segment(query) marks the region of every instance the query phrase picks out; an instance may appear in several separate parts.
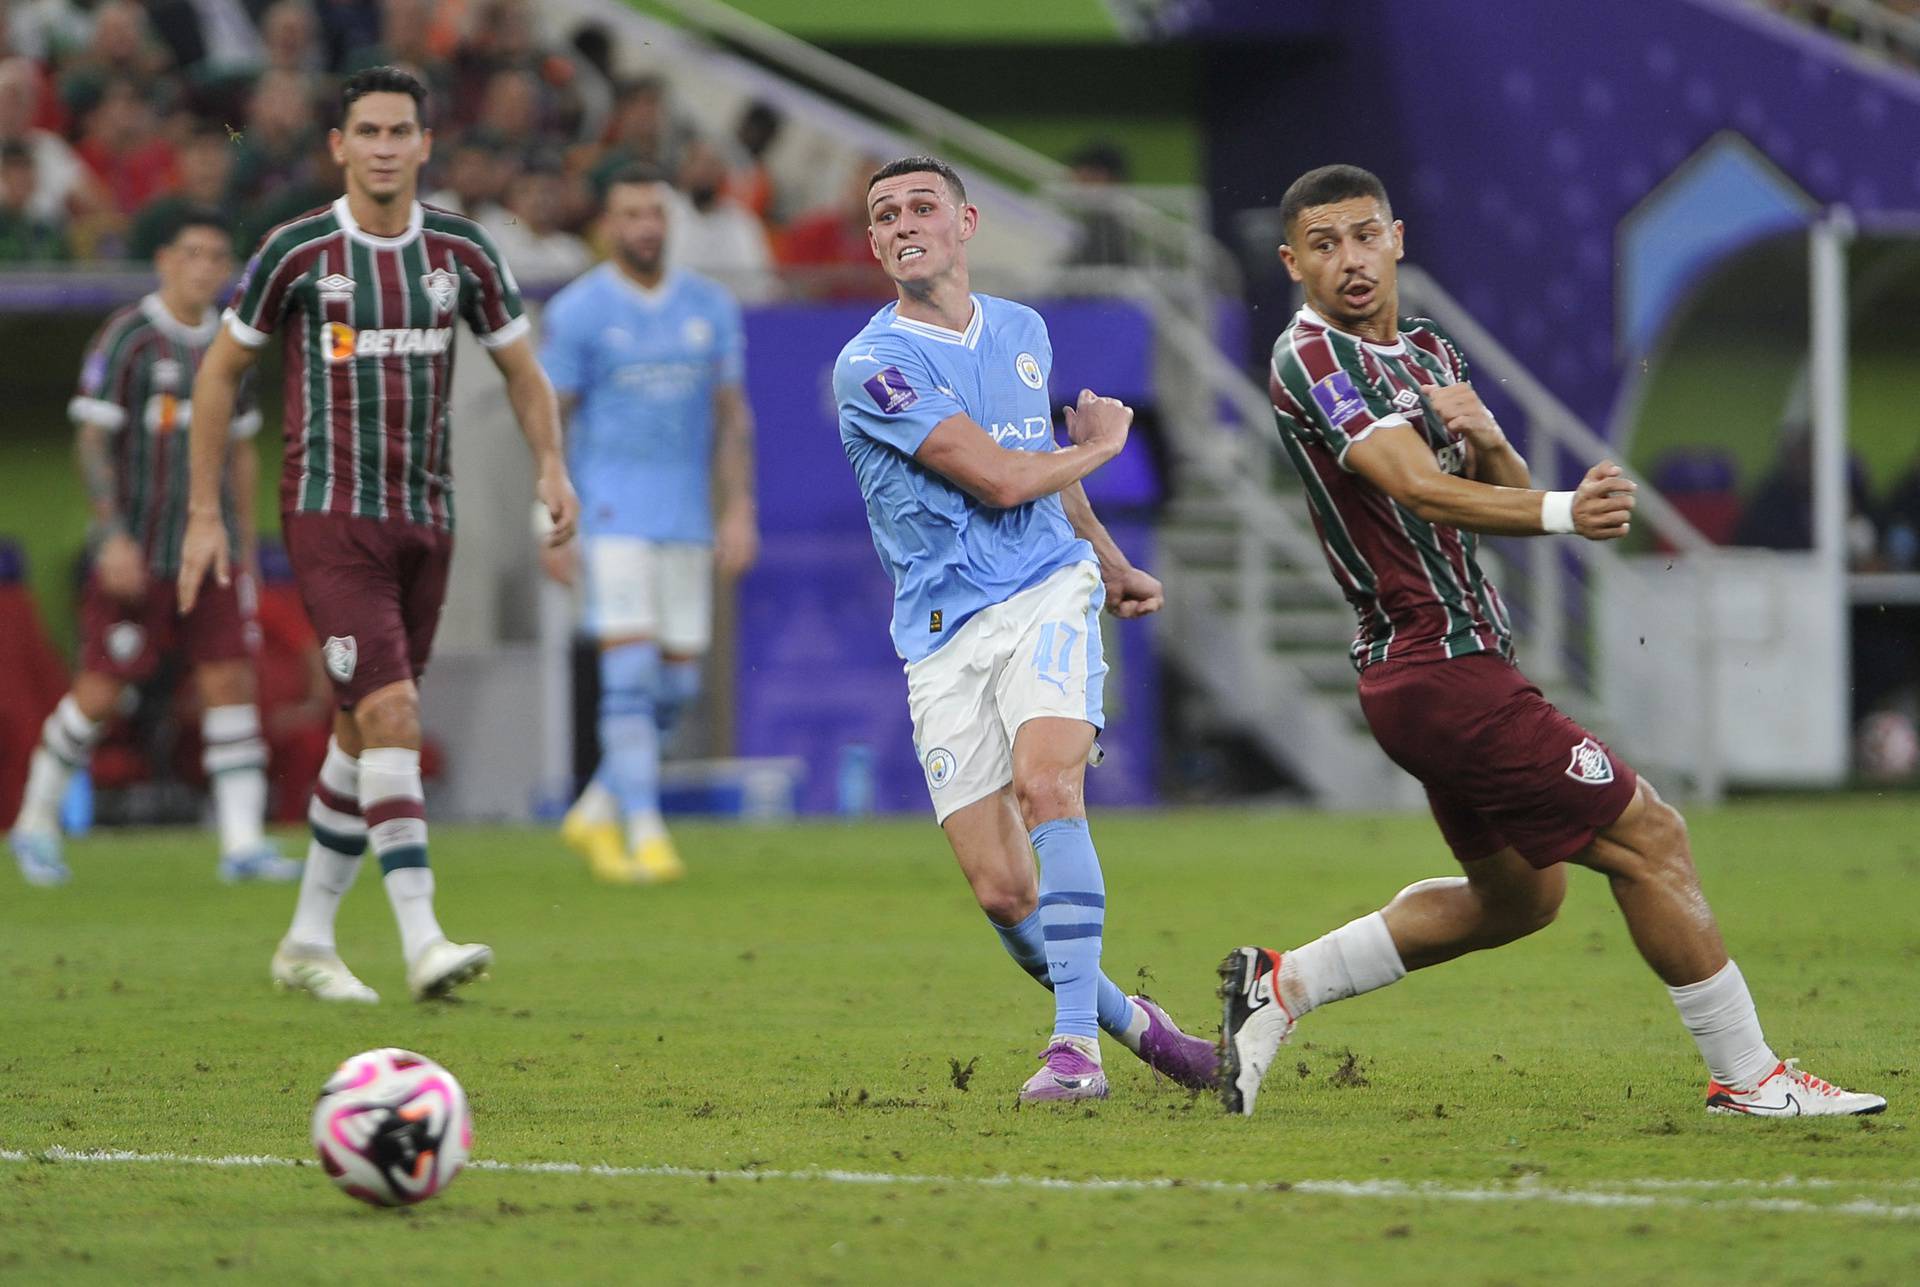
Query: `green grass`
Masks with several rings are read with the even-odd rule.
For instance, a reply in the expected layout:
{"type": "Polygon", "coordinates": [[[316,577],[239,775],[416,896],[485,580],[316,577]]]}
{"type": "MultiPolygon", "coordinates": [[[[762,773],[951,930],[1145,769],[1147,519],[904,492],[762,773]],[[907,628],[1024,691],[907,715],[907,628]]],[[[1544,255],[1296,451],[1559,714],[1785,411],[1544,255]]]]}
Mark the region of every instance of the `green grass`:
{"type": "MultiPolygon", "coordinates": [[[[372,1045],[405,1044],[444,1061],[470,1090],[480,1158],[694,1168],[716,1178],[467,1172],[442,1198],[406,1213],[365,1210],[334,1192],[316,1168],[211,1169],[164,1163],[0,1162],[0,1277],[9,1282],[200,1279],[228,1269],[250,1280],[333,1282],[371,1272],[432,1280],[1162,1282],[1218,1277],[1324,1282],[1912,1281],[1920,1275],[1920,1195],[1910,1123],[1920,1086],[1912,980],[1920,959],[1920,811],[1911,798],[1744,803],[1693,818],[1700,868],[1777,1047],[1837,1081],[1884,1091],[1893,1104],[1878,1120],[1748,1122],[1704,1115],[1701,1068],[1660,987],[1638,962],[1599,879],[1578,873],[1562,921],[1544,934],[1309,1017],[1250,1121],[1162,1084],[1109,1044],[1114,1099],[1092,1110],[1017,1110],[1011,1101],[1049,1027],[1049,1000],[1004,958],[927,823],[681,830],[693,877],[663,890],[596,887],[544,832],[444,827],[435,834],[442,920],[497,947],[498,973],[457,1004],[407,1004],[389,914],[371,873],[347,900],[341,950],[387,1000],[376,1009],[331,1009],[266,988],[266,962],[292,901],[286,889],[218,887],[206,841],[183,833],[120,833],[73,844],[73,886],[0,893],[0,1148],[304,1156],[311,1096],[339,1058],[372,1045]],[[1286,1184],[1386,1180],[1495,1191],[1495,1200],[1341,1196],[1286,1184]],[[1107,1190],[979,1184],[994,1176],[1178,1178],[1187,1188],[1107,1190]],[[747,1174],[815,1168],[934,1178],[855,1184],[747,1174]],[[1650,1205],[1606,1207],[1522,1199],[1538,1191],[1637,1193],[1650,1205]],[[1851,1200],[1899,1210],[1875,1215],[1828,1209],[1851,1200]],[[964,1091],[951,1070],[978,1060],[964,1091]]],[[[1449,868],[1427,820],[1213,812],[1097,819],[1109,888],[1108,970],[1149,990],[1194,1028],[1213,1027],[1213,963],[1241,940],[1289,945],[1376,905],[1402,884],[1449,868]]]]}

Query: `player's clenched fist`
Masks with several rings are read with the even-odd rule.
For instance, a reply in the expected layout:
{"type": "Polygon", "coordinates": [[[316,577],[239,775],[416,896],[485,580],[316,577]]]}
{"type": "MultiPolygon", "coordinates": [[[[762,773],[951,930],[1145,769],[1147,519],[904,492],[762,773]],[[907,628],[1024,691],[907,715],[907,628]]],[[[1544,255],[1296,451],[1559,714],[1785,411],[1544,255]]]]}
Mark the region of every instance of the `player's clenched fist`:
{"type": "Polygon", "coordinates": [[[1504,441],[1504,435],[1493,415],[1469,383],[1462,381],[1449,385],[1440,386],[1422,385],[1420,390],[1434,413],[1448,429],[1469,439],[1477,445],[1489,446],[1504,441]]]}
{"type": "Polygon", "coordinates": [[[1603,461],[1590,469],[1575,491],[1572,513],[1575,533],[1594,541],[1616,539],[1629,534],[1631,514],[1635,506],[1636,483],[1625,477],[1621,468],[1609,461],[1603,461]]]}
{"type": "Polygon", "coordinates": [[[1117,399],[1096,395],[1090,390],[1082,389],[1076,404],[1064,409],[1068,436],[1075,445],[1109,448],[1115,455],[1124,446],[1134,414],[1132,409],[1117,399]]]}

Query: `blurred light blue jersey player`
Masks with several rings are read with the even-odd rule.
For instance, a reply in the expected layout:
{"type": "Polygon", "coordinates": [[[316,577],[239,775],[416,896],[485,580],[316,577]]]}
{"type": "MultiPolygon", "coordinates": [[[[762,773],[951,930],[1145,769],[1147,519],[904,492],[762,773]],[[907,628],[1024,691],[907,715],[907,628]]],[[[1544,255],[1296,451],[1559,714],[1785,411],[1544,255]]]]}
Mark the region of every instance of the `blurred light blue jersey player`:
{"type": "Polygon", "coordinates": [[[581,495],[581,550],[549,560],[551,573],[580,584],[585,630],[601,643],[601,768],[562,828],[604,880],[644,881],[677,877],[684,869],[659,816],[660,739],[698,693],[700,662],[711,641],[711,588],[715,563],[729,577],[744,571],[754,554],[750,416],[743,392],[744,340],[740,308],[723,287],[693,273],[666,271],[662,256],[667,230],[667,188],[651,173],[618,178],[609,188],[604,220],[615,258],[581,277],[553,299],[543,319],[542,359],[566,412],[568,461],[581,495]]]}
{"type": "Polygon", "coordinates": [[[711,493],[716,393],[744,381],[744,341],[739,306],[722,285],[687,271],[670,272],[652,290],[640,285],[611,261],[590,271],[556,295],[544,315],[541,357],[558,394],[572,401],[566,443],[570,468],[578,474],[584,536],[632,536],[649,542],[711,546],[714,538],[711,493]]]}
{"type": "Polygon", "coordinates": [[[1082,804],[1082,780],[1102,714],[1104,675],[1099,616],[1103,603],[1124,617],[1158,608],[1160,584],[1130,565],[1095,517],[1078,482],[1123,447],[1132,412],[1117,402],[1084,392],[1066,417],[1071,446],[1057,447],[1048,393],[1053,353],[1042,318],[1023,305],[969,292],[965,250],[979,217],[950,166],[915,156],[881,167],[869,185],[870,245],[900,293],[841,351],[832,374],[841,441],[864,499],[876,550],[894,583],[891,637],[905,662],[915,742],[937,817],[984,911],[1019,964],[1055,992],[1054,1038],[1020,1096],[1027,1101],[1096,1099],[1109,1093],[1097,1037],[1103,1028],[1164,1073],[1191,1086],[1210,1085],[1216,1061],[1211,1043],[1184,1036],[1150,1001],[1128,997],[1100,971],[1105,902],[1104,883],[1082,804]]]}

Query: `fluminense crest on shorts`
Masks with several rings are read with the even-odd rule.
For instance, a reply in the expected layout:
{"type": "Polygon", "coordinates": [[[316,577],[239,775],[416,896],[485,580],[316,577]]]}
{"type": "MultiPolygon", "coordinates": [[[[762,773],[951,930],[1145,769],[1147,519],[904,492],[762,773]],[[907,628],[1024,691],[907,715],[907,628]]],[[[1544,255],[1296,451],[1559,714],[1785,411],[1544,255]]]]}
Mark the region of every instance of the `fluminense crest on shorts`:
{"type": "Polygon", "coordinates": [[[351,636],[334,636],[328,638],[322,650],[327,671],[338,682],[345,683],[351,679],[357,666],[357,640],[351,636]]]}
{"type": "Polygon", "coordinates": [[[136,623],[123,621],[114,624],[107,632],[105,638],[106,651],[112,660],[124,666],[139,656],[145,644],[146,636],[143,627],[136,623]]]}
{"type": "Polygon", "coordinates": [[[458,279],[452,272],[444,268],[438,268],[421,276],[420,281],[423,290],[437,310],[444,312],[452,308],[458,293],[458,279]]]}
{"type": "Polygon", "coordinates": [[[1593,737],[1589,736],[1572,748],[1570,762],[1565,772],[1568,777],[1583,783],[1596,786],[1611,783],[1614,778],[1613,766],[1605,749],[1593,737]]]}

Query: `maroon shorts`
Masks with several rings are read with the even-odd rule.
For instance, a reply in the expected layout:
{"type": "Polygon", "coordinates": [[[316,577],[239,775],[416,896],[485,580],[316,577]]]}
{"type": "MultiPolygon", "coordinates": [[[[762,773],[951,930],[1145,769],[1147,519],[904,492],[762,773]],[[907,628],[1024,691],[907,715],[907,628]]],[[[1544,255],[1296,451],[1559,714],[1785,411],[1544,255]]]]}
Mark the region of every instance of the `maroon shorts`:
{"type": "Polygon", "coordinates": [[[1551,705],[1511,662],[1484,652],[1434,663],[1382,663],[1365,668],[1359,679],[1362,710],[1382,750],[1424,785],[1433,814],[1454,855],[1463,862],[1484,858],[1510,845],[1537,869],[1551,866],[1576,854],[1620,816],[1636,793],[1636,772],[1578,724],[1551,705]]]}
{"type": "Polygon", "coordinates": [[[417,524],[329,514],[297,513],[283,516],[283,535],[302,601],[321,645],[326,668],[341,707],[349,709],[382,687],[421,676],[425,669],[447,590],[453,540],[448,532],[417,524]]]}
{"type": "Polygon", "coordinates": [[[222,589],[210,576],[203,586],[191,614],[183,617],[177,611],[177,581],[149,574],[147,588],[139,600],[125,601],[110,596],[100,588],[97,576],[90,576],[83,593],[80,613],[82,670],[137,684],[152,677],[164,655],[179,649],[191,666],[249,659],[258,649],[259,629],[256,620],[257,593],[249,577],[236,570],[230,585],[222,589]]]}

